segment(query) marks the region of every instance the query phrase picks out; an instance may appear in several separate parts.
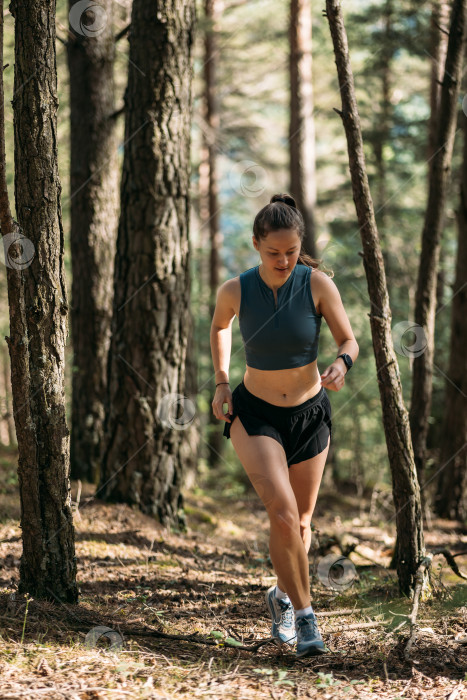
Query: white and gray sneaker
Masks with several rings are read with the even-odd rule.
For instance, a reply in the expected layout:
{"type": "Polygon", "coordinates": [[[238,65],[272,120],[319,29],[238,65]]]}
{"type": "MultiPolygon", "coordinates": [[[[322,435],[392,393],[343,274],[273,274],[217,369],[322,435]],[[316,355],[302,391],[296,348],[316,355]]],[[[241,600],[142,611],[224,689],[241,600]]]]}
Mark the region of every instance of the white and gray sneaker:
{"type": "Polygon", "coordinates": [[[290,600],[276,599],[275,592],[276,585],[272,585],[267,591],[265,595],[266,603],[270,612],[272,620],[271,633],[274,638],[281,644],[288,644],[293,645],[296,640],[295,617],[295,612],[292,604],[290,600]]]}

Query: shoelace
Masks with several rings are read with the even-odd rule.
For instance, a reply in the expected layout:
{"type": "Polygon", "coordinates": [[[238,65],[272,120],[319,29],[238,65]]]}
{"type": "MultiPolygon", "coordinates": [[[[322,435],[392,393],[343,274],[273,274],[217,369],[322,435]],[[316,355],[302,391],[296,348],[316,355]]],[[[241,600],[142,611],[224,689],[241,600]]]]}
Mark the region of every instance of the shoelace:
{"type": "Polygon", "coordinates": [[[281,623],[284,623],[286,625],[292,625],[294,621],[294,613],[292,604],[290,602],[286,602],[279,598],[278,601],[282,611],[281,616],[281,623]]]}
{"type": "Polygon", "coordinates": [[[317,621],[316,618],[311,618],[299,617],[297,620],[297,627],[301,628],[302,634],[308,627],[311,627],[311,634],[315,637],[317,637],[319,633],[317,625],[317,621]]]}

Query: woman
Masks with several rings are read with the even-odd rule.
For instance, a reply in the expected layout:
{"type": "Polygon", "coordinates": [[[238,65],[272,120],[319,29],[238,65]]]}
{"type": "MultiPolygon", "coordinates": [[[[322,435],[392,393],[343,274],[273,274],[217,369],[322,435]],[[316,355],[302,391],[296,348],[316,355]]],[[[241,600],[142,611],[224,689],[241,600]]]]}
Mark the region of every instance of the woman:
{"type": "Polygon", "coordinates": [[[278,194],[256,215],[252,240],[262,263],[219,286],[211,330],[211,347],[216,380],[216,390],[212,405],[214,416],[226,422],[223,435],[231,438],[234,448],[270,518],[269,552],[277,577],[277,583],[266,592],[266,602],[272,617],[272,634],[279,643],[295,644],[298,657],[326,652],[311,604],[308,559],[311,537],[310,524],[329,448],[331,433],[331,406],[326,390],[339,391],[344,386],[346,373],[358,356],[359,349],[337,287],[330,277],[316,268],[316,262],[300,251],[304,235],[304,221],[291,196],[278,194]],[[231,392],[228,378],[231,343],[231,323],[238,316],[246,357],[246,369],[242,382],[231,392]],[[324,317],[338,346],[338,357],[321,375],[316,364],[321,318],[324,317]],[[228,412],[223,414],[224,404],[228,404],[228,412]]]}

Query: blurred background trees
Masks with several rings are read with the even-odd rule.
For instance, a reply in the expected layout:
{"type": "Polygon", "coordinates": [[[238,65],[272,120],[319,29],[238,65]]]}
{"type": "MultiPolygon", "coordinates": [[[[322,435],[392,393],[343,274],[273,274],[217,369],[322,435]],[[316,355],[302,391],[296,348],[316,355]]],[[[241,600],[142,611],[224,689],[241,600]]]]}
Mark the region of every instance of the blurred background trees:
{"type": "MultiPolygon", "coordinates": [[[[302,161],[307,179],[315,172],[302,198],[309,208],[314,252],[333,272],[360,347],[360,355],[347,380],[345,391],[332,393],[334,439],[324,479],[361,494],[374,488],[374,497],[384,499],[390,478],[368,317],[369,303],[349,174],[345,137],[339,117],[333,109],[341,106],[332,45],[322,4],[285,4],[278,1],[198,0],[196,42],[194,48],[193,110],[191,131],[190,236],[191,313],[194,324],[186,375],[197,409],[199,444],[192,433],[189,439],[198,460],[187,460],[186,486],[198,484],[235,494],[250,488],[230,442],[221,437],[223,424],[210,415],[214,387],[209,336],[215,290],[219,284],[260,262],[251,242],[253,218],[275,191],[293,191],[296,163],[302,161]],[[312,33],[296,52],[298,38],[290,32],[290,16],[299,17],[304,8],[312,17],[312,33]],[[313,128],[307,135],[309,145],[291,143],[299,115],[309,114],[311,104],[313,128]]],[[[416,283],[420,263],[422,226],[427,201],[430,161],[433,154],[434,115],[440,114],[436,86],[444,64],[450,3],[381,0],[364,4],[348,0],[343,8],[348,35],[367,164],[386,269],[395,333],[414,319],[416,283]]],[[[464,281],[457,245],[465,226],[456,226],[462,168],[462,97],[461,93],[437,274],[437,300],[431,408],[428,423],[425,481],[433,503],[446,453],[445,422],[455,395],[461,406],[457,468],[465,474],[465,390],[458,386],[450,362],[452,334],[460,332],[451,322],[454,293],[461,303],[464,281]]],[[[57,2],[58,133],[67,279],[70,300],[73,286],[80,289],[72,259],[74,189],[69,176],[73,147],[80,135],[71,131],[73,117],[69,81],[74,79],[67,53],[69,5],[63,0],[57,2]]],[[[109,57],[113,64],[114,88],[111,98],[115,110],[113,137],[118,143],[116,166],[120,182],[123,165],[124,122],[123,109],[130,57],[128,35],[132,2],[113,2],[113,44],[109,57]]],[[[6,155],[10,192],[13,180],[13,138],[11,101],[13,93],[13,17],[5,10],[5,45],[6,155]]],[[[0,354],[0,441],[7,446],[14,438],[7,353],[0,354]]],[[[238,324],[234,319],[230,376],[232,388],[243,378],[245,361],[238,324]]],[[[73,338],[70,334],[66,350],[67,422],[79,436],[79,427],[72,418],[73,338]]],[[[413,361],[402,350],[398,356],[405,403],[410,407],[413,361]]],[[[325,323],[320,337],[319,368],[321,372],[335,357],[335,343],[325,323]]],[[[4,337],[8,332],[6,274],[0,277],[0,320],[4,337]]],[[[403,347],[410,347],[416,336],[405,329],[403,347]]],[[[442,513],[465,514],[464,506],[451,506],[442,513]]],[[[99,465],[87,474],[97,481],[99,465]]],[[[465,487],[458,500],[462,505],[465,487]]]]}

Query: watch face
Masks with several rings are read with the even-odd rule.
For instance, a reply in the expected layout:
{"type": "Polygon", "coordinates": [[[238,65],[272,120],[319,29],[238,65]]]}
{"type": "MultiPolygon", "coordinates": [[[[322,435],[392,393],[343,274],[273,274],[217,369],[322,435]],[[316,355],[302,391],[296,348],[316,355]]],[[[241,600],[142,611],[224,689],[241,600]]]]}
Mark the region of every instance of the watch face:
{"type": "Polygon", "coordinates": [[[352,358],[347,354],[343,354],[342,357],[348,369],[349,369],[352,367],[353,363],[352,358]]]}

